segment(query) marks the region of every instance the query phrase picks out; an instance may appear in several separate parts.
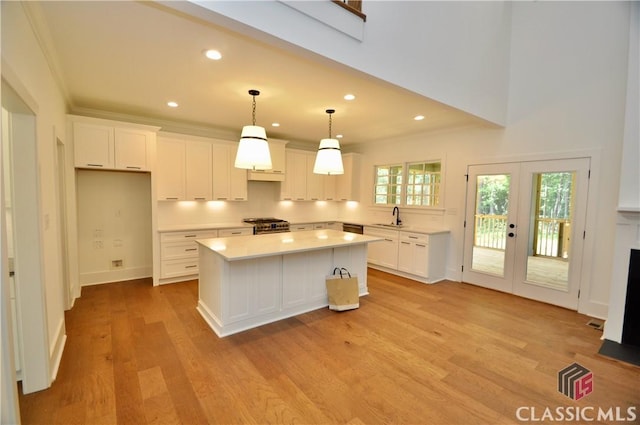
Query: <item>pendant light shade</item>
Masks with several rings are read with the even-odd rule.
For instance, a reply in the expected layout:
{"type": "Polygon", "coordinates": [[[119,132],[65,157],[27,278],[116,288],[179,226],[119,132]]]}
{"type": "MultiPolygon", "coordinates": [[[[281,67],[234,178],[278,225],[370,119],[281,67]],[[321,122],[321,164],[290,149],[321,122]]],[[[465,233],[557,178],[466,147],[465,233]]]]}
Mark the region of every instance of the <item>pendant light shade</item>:
{"type": "Polygon", "coordinates": [[[236,157],[234,166],[237,168],[258,170],[267,170],[272,168],[270,152],[265,129],[255,125],[255,116],[256,106],[255,97],[259,95],[259,91],[255,90],[249,90],[249,94],[253,96],[253,100],[252,104],[253,110],[253,125],[248,125],[243,127],[236,157]]]}
{"type": "Polygon", "coordinates": [[[335,175],[344,174],[344,171],[339,141],[336,139],[331,138],[331,115],[336,111],[332,109],[329,109],[325,111],[329,116],[329,138],[321,140],[318,150],[313,171],[316,174],[320,174],[335,175]]]}

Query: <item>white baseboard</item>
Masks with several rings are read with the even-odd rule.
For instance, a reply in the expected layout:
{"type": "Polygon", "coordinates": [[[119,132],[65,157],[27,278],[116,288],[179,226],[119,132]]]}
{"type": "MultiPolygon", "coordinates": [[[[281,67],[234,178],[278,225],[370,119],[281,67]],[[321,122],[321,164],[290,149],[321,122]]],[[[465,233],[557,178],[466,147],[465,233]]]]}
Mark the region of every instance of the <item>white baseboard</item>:
{"type": "Polygon", "coordinates": [[[50,348],[50,361],[51,383],[56,379],[58,371],[61,361],[67,337],[66,334],[65,324],[64,320],[61,320],[57,328],[53,340],[52,338],[53,343],[50,348]]]}
{"type": "Polygon", "coordinates": [[[140,267],[120,269],[86,273],[81,273],[79,277],[81,287],[82,286],[88,286],[107,283],[137,279],[151,277],[153,272],[152,270],[152,266],[144,266],[140,267]]]}

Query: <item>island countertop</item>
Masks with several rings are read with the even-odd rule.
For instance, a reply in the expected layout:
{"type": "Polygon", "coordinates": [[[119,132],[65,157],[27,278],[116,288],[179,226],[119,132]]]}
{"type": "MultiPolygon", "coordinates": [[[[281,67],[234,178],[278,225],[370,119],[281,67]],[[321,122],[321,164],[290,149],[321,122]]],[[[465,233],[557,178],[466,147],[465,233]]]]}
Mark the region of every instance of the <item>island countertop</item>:
{"type": "Polygon", "coordinates": [[[384,240],[380,237],[369,236],[327,229],[297,232],[288,232],[269,234],[203,239],[196,240],[201,247],[215,252],[228,261],[234,261],[300,252],[362,244],[384,240]]]}

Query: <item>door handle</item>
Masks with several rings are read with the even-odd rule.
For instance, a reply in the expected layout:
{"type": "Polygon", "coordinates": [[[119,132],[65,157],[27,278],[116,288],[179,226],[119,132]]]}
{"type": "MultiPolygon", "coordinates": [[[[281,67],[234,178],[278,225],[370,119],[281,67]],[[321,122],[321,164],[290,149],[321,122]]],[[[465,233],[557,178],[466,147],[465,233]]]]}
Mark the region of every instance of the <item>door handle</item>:
{"type": "Polygon", "coordinates": [[[508,236],[512,238],[515,237],[515,233],[511,232],[510,233],[509,231],[508,236]]]}
{"type": "Polygon", "coordinates": [[[509,223],[509,228],[513,229],[514,228],[516,227],[515,224],[511,223],[510,225],[509,223]]]}

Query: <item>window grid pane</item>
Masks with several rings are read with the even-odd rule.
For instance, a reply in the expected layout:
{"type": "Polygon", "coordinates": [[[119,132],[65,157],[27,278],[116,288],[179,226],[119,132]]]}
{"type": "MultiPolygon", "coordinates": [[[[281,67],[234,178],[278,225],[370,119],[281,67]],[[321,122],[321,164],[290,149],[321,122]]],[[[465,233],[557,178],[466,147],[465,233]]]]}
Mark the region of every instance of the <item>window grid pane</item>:
{"type": "Polygon", "coordinates": [[[375,192],[374,200],[375,204],[400,204],[402,190],[402,175],[403,165],[391,165],[389,166],[376,166],[376,176],[374,188],[375,192]]]}
{"type": "Polygon", "coordinates": [[[406,205],[415,206],[436,206],[439,202],[440,175],[441,165],[437,162],[431,163],[413,163],[408,165],[408,179],[406,199],[406,205]]]}

